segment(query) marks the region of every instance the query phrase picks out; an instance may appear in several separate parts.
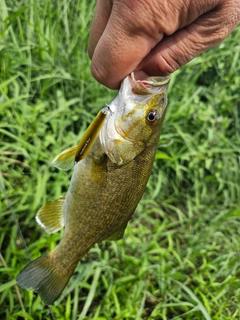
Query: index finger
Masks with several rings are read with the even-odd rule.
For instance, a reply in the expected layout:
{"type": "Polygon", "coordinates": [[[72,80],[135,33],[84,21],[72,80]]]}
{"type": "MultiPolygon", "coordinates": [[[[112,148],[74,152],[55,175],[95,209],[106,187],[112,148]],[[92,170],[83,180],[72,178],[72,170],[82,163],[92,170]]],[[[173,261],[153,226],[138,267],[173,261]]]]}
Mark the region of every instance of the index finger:
{"type": "MultiPolygon", "coordinates": [[[[138,27],[136,23],[136,10],[130,6],[129,6],[127,1],[123,1],[119,2],[114,2],[111,13],[104,30],[97,43],[94,49],[92,56],[91,71],[94,77],[101,83],[110,88],[115,89],[119,87],[121,80],[131,73],[151,50],[162,38],[163,34],[159,33],[154,37],[145,32],[143,27],[138,27]]],[[[93,29],[91,33],[99,34],[98,28],[98,24],[93,24],[93,29]]]]}

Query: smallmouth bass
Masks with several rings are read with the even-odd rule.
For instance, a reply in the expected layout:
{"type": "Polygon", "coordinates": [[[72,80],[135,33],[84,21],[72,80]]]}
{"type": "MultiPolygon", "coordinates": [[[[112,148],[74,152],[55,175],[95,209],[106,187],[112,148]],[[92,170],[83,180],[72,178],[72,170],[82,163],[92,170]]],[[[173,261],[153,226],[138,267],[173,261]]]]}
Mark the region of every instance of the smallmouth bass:
{"type": "Polygon", "coordinates": [[[50,305],[59,297],[69,280],[81,258],[97,243],[107,239],[116,240],[122,238],[125,229],[141,198],[150,175],[166,110],[167,106],[167,85],[170,77],[150,77],[145,80],[135,80],[133,74],[124,79],[117,96],[112,102],[101,111],[87,130],[82,140],[77,147],[71,148],[64,151],[53,160],[53,165],[65,170],[74,165],[70,186],[65,197],[52,201],[40,209],[35,219],[46,232],[53,233],[65,227],[64,233],[60,242],[53,250],[29,263],[17,276],[17,283],[22,287],[36,291],[45,303],[50,305]]]}

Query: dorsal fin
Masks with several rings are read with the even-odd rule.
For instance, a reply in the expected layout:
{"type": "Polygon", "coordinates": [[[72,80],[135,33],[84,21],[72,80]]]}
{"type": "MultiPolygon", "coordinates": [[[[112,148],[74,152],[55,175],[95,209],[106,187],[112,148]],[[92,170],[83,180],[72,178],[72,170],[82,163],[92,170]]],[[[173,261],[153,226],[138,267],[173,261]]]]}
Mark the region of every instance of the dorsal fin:
{"type": "Polygon", "coordinates": [[[36,220],[43,229],[48,233],[54,233],[60,230],[64,225],[64,218],[63,205],[65,197],[66,196],[63,196],[58,199],[52,201],[48,203],[39,210],[36,216],[36,220]]]}

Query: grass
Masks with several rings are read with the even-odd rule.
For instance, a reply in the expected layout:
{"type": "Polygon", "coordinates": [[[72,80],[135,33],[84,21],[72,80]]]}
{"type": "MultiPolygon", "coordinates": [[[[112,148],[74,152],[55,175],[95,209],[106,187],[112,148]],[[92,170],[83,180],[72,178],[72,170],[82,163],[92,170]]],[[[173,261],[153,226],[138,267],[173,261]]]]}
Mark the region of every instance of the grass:
{"type": "Polygon", "coordinates": [[[240,318],[240,218],[240,105],[239,101],[240,73],[240,30],[239,26],[220,46],[205,53],[172,75],[169,91],[169,107],[151,176],[145,193],[128,227],[123,239],[116,242],[104,242],[96,246],[85,256],[61,297],[49,310],[33,292],[16,287],[15,277],[29,259],[11,212],[15,214],[32,259],[54,247],[61,237],[61,233],[46,235],[36,223],[34,217],[38,209],[45,203],[60,196],[67,190],[71,173],[61,172],[49,166],[52,159],[63,150],[76,144],[97,111],[112,99],[115,93],[101,86],[91,77],[87,53],[87,39],[95,1],[82,0],[50,2],[0,0],[0,138],[0,153],[2,190],[0,208],[0,319],[53,319],[89,319],[110,320],[144,319],[231,320],[240,318]]]}

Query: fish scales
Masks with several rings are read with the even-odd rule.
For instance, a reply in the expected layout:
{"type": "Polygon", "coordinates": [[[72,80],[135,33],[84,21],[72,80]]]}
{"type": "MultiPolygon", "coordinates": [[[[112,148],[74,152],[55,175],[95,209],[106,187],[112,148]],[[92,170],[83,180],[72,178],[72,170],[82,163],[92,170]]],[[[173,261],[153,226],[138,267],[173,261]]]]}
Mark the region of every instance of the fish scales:
{"type": "Polygon", "coordinates": [[[69,248],[72,248],[71,256],[75,258],[72,263],[75,270],[75,263],[79,261],[79,255],[83,256],[88,248],[93,246],[96,242],[100,242],[109,237],[114,233],[122,226],[126,225],[140,200],[150,174],[155,154],[155,150],[152,146],[145,149],[145,151],[138,156],[131,162],[122,167],[118,168],[108,159],[102,163],[102,170],[98,170],[97,184],[96,181],[96,176],[92,174],[91,166],[94,166],[91,153],[84,161],[84,165],[76,165],[74,170],[76,174],[73,176],[66,200],[70,204],[69,209],[72,213],[71,215],[72,219],[66,223],[66,231],[57,249],[58,259],[61,265],[65,267],[70,264],[67,253],[70,254],[69,248]],[[88,216],[83,212],[79,216],[77,208],[79,207],[88,209],[88,216]],[[79,182],[74,179],[85,179],[86,183],[82,188],[78,188],[79,182]],[[96,230],[93,237],[92,229],[96,230]],[[78,234],[80,230],[82,234],[78,234]],[[68,243],[72,243],[71,247],[68,243]]]}
{"type": "MultiPolygon", "coordinates": [[[[69,188],[66,197],[51,202],[40,209],[37,215],[37,221],[48,233],[57,232],[62,226],[66,227],[60,243],[53,250],[28,264],[19,274],[17,278],[18,284],[24,288],[28,288],[37,291],[46,304],[52,304],[59,296],[63,290],[81,258],[89,251],[94,244],[109,238],[118,239],[122,237],[125,229],[141,198],[150,175],[167,106],[166,85],[169,81],[169,77],[161,78],[153,77],[141,82],[130,76],[123,81],[118,97],[103,111],[106,115],[106,120],[97,121],[96,136],[91,142],[92,146],[90,150],[75,164],[69,188]]],[[[77,147],[66,150],[53,160],[57,167],[69,168],[69,163],[63,163],[72,158],[72,153],[76,160],[80,158],[75,152],[83,152],[77,147]]],[[[92,124],[91,135],[95,131],[92,124]]],[[[81,145],[85,146],[84,141],[80,141],[81,145]]],[[[89,140],[87,132],[84,137],[89,140]]]]}

